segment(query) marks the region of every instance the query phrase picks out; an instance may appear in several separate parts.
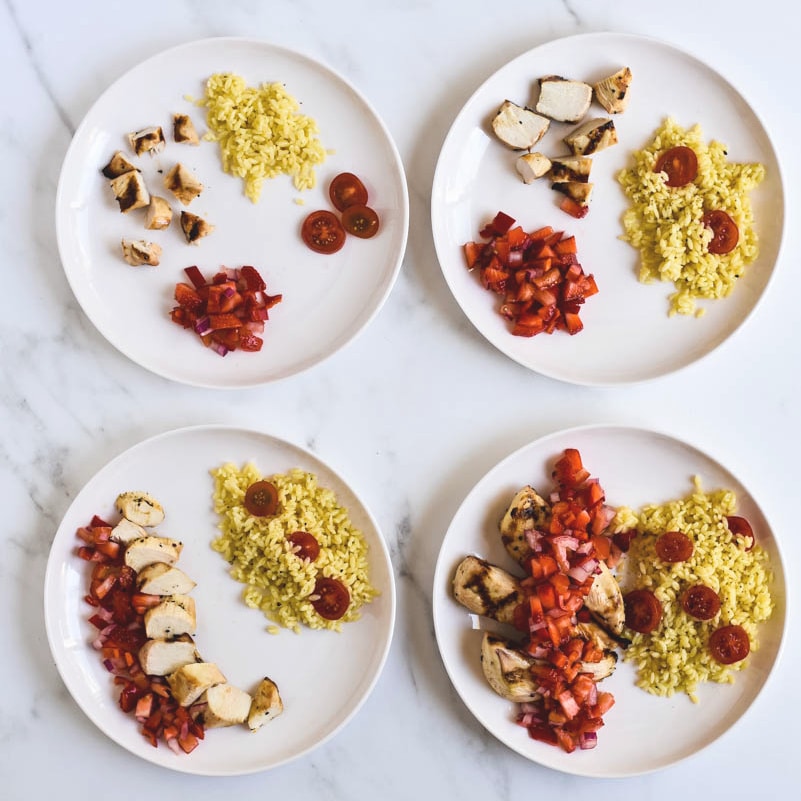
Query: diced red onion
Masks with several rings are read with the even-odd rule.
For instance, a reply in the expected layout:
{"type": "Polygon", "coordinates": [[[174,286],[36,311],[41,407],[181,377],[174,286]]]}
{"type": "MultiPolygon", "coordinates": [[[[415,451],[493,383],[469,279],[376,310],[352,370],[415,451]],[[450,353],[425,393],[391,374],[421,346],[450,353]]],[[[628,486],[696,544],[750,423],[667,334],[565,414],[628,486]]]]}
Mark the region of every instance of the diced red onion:
{"type": "Polygon", "coordinates": [[[194,329],[197,334],[202,335],[208,332],[211,327],[211,323],[210,318],[207,314],[197,320],[195,324],[194,329]]]}
{"type": "Polygon", "coordinates": [[[585,732],[580,735],[580,748],[584,750],[594,749],[597,744],[597,732],[585,732]]]}
{"type": "Polygon", "coordinates": [[[508,258],[508,265],[511,267],[517,267],[522,265],[523,261],[523,251],[515,249],[509,251],[508,258]]]}
{"type": "Polygon", "coordinates": [[[219,355],[224,357],[230,351],[224,344],[214,341],[210,342],[210,348],[216,352],[219,355]]]}

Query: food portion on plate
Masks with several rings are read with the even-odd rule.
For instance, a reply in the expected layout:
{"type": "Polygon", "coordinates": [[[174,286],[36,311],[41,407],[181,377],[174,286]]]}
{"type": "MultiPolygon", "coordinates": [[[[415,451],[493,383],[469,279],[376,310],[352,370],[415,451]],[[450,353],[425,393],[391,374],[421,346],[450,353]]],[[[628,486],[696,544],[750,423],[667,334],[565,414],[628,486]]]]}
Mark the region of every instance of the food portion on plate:
{"type": "Polygon", "coordinates": [[[371,602],[379,593],[370,582],[367,556],[368,546],[363,534],[351,524],[348,510],[339,503],[333,491],[321,486],[313,473],[298,469],[264,478],[252,462],[239,467],[228,462],[212,470],[214,481],[214,509],[220,517],[220,534],[211,545],[230,565],[230,576],[245,585],[242,596],[248,606],[262,611],[269,621],[268,632],[277,634],[282,626],[299,633],[302,627],[342,631],[342,625],[359,620],[361,607],[371,602]]]}

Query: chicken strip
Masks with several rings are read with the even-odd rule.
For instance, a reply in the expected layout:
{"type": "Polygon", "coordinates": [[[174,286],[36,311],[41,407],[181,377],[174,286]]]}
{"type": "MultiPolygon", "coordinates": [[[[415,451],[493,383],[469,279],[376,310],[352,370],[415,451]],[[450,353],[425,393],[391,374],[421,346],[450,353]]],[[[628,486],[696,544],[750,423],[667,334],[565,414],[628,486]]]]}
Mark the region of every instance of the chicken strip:
{"type": "Polygon", "coordinates": [[[550,508],[544,499],[530,486],[526,486],[517,492],[502,518],[499,524],[502,542],[508,553],[521,566],[531,550],[527,537],[527,532],[539,529],[547,529],[551,517],[550,508]]]}
{"type": "Polygon", "coordinates": [[[453,581],[453,591],[455,599],[473,613],[489,617],[502,623],[512,623],[515,609],[525,600],[519,581],[504,570],[489,563],[475,556],[468,556],[458,565],[453,581]]]}

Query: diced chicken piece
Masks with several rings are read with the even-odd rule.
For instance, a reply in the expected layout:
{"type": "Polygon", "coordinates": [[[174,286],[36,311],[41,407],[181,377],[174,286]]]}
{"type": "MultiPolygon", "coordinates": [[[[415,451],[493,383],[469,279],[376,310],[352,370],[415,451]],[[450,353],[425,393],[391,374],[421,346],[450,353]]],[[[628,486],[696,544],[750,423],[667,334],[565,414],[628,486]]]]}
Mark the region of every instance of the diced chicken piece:
{"type": "Polygon", "coordinates": [[[600,81],[593,86],[596,101],[609,113],[614,114],[622,113],[627,107],[629,96],[629,89],[633,76],[629,67],[624,67],[612,75],[600,81]]]}
{"type": "Polygon", "coordinates": [[[203,190],[203,185],[193,174],[190,170],[180,163],[178,163],[164,176],[164,185],[166,189],[173,193],[178,200],[184,205],[189,205],[203,190]]]}
{"type": "Polygon", "coordinates": [[[599,572],[595,577],[585,601],[585,605],[597,622],[614,635],[620,637],[623,633],[625,621],[625,610],[622,591],[616,579],[609,569],[605,562],[601,561],[599,565],[599,572]]]}
{"type": "Polygon", "coordinates": [[[244,723],[248,717],[251,708],[252,700],[251,696],[246,692],[229,684],[225,683],[215,685],[207,690],[200,700],[205,700],[206,706],[199,717],[206,729],[231,726],[244,723]]]}
{"type": "Polygon", "coordinates": [[[550,124],[548,119],[537,114],[529,108],[519,106],[506,99],[492,121],[492,128],[498,138],[506,145],[517,150],[527,150],[534,146],[546,133],[550,124]]]}
{"type": "Polygon", "coordinates": [[[106,166],[102,168],[102,173],[106,178],[113,179],[131,171],[137,171],[137,169],[127,158],[122,152],[118,150],[113,155],[111,159],[106,166]]]}
{"type": "Polygon", "coordinates": [[[248,715],[247,724],[251,730],[255,731],[282,713],[283,705],[277,685],[270,679],[265,677],[259,684],[254,695],[248,715]]]}
{"type": "Polygon", "coordinates": [[[484,675],[491,688],[504,699],[517,703],[526,703],[533,702],[540,698],[539,683],[530,669],[538,662],[534,658],[510,646],[509,642],[489,633],[485,633],[482,640],[481,655],[481,664],[484,675]]]}
{"type": "Polygon", "coordinates": [[[180,569],[164,562],[157,562],[144,567],[138,572],[137,581],[139,592],[155,595],[184,595],[189,593],[197,584],[180,569]]]}
{"type": "Polygon", "coordinates": [[[617,143],[618,139],[613,120],[609,118],[595,118],[584,123],[565,137],[564,141],[574,155],[591,155],[617,143]]]}
{"type": "Polygon", "coordinates": [[[148,536],[147,531],[141,526],[123,517],[120,521],[112,530],[111,535],[111,539],[126,545],[130,544],[133,540],[148,536]]]}
{"type": "Polygon", "coordinates": [[[551,517],[550,508],[543,498],[530,486],[526,486],[516,493],[500,522],[499,527],[503,544],[510,556],[517,562],[522,565],[531,550],[527,537],[527,532],[537,529],[543,530],[548,528],[551,517]]]}
{"type": "Polygon", "coordinates": [[[191,118],[187,115],[183,114],[173,114],[173,138],[176,143],[184,143],[192,145],[199,145],[199,138],[191,118]]]}
{"type": "Polygon", "coordinates": [[[191,244],[208,235],[214,230],[214,226],[210,224],[205,220],[198,216],[182,210],[180,221],[187,243],[191,244]]]}
{"type": "Polygon", "coordinates": [[[168,201],[162,197],[153,195],[151,198],[146,214],[145,227],[151,230],[159,230],[166,229],[171,223],[173,214],[172,209],[168,201]]]}
{"type": "Polygon", "coordinates": [[[548,173],[551,168],[551,160],[540,153],[526,153],[517,159],[515,166],[525,184],[529,184],[542,177],[548,173]]]}
{"type": "Polygon", "coordinates": [[[200,661],[194,641],[186,634],[176,639],[170,640],[160,638],[148,640],[139,650],[138,657],[140,663],[145,674],[155,676],[166,676],[186,665],[200,661]]]}
{"type": "Polygon", "coordinates": [[[160,562],[164,562],[171,566],[178,560],[183,544],[174,540],[153,535],[148,535],[141,538],[136,539],[129,543],[125,551],[124,560],[127,565],[138,572],[149,565],[160,562]]]}
{"type": "Polygon", "coordinates": [[[563,181],[552,183],[552,188],[570,198],[580,205],[585,206],[589,204],[590,199],[594,185],[593,183],[576,181],[563,181]]]}
{"type": "Polygon", "coordinates": [[[189,706],[199,699],[203,693],[215,685],[225,683],[226,679],[215,663],[197,662],[182,667],[166,677],[175,700],[182,706],[189,706]]]}
{"type": "Polygon", "coordinates": [[[474,556],[468,556],[458,565],[453,581],[453,590],[455,599],[473,613],[489,617],[503,623],[512,623],[515,608],[526,599],[518,580],[502,569],[474,556]]]}
{"type": "Polygon", "coordinates": [[[150,195],[141,173],[137,170],[131,170],[111,180],[110,184],[112,191],[122,213],[127,213],[133,210],[147,206],[150,201],[150,195]]]}
{"type": "Polygon", "coordinates": [[[575,156],[571,157],[562,157],[552,159],[552,166],[550,172],[550,180],[555,183],[568,181],[579,182],[587,182],[591,173],[592,163],[592,159],[585,156],[575,156]]]}
{"type": "Polygon", "coordinates": [[[583,639],[592,642],[595,646],[604,651],[613,651],[618,647],[626,648],[632,643],[627,638],[611,634],[611,633],[594,621],[583,622],[579,621],[576,625],[576,632],[583,639]]]}
{"type": "Polygon", "coordinates": [[[194,599],[190,596],[184,595],[166,596],[159,604],[147,610],[144,616],[146,634],[149,639],[173,639],[185,634],[194,635],[196,627],[196,611],[194,599]]]}
{"type": "Polygon", "coordinates": [[[152,156],[160,152],[164,149],[166,142],[161,126],[155,126],[146,128],[129,134],[128,136],[131,147],[137,156],[141,156],[147,152],[152,156]]]}
{"type": "Polygon", "coordinates": [[[130,266],[139,266],[143,265],[152,266],[159,266],[162,249],[160,245],[142,240],[131,240],[123,238],[121,241],[121,247],[123,258],[130,266]]]}
{"type": "Polygon", "coordinates": [[[586,83],[553,75],[539,78],[540,93],[535,109],[538,113],[557,121],[566,122],[578,122],[586,115],[592,100],[592,86],[586,83]]]}
{"type": "Polygon", "coordinates": [[[157,526],[163,521],[165,516],[163,508],[160,503],[147,493],[135,491],[129,491],[120,494],[117,498],[115,504],[117,509],[126,519],[145,527],[157,526]]]}

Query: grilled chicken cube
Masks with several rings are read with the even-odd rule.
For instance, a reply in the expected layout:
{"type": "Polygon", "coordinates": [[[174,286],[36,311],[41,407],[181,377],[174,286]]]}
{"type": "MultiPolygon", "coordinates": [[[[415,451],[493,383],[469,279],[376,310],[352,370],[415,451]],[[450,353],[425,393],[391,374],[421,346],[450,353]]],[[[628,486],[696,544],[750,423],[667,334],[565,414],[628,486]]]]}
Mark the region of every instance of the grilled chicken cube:
{"type": "Polygon", "coordinates": [[[517,172],[519,173],[524,183],[529,184],[542,177],[550,171],[551,167],[551,160],[540,153],[526,153],[518,158],[515,164],[517,172]]]}
{"type": "Polygon", "coordinates": [[[492,121],[492,127],[495,134],[505,145],[517,150],[527,150],[534,146],[545,134],[549,128],[550,122],[547,118],[540,116],[530,109],[506,100],[502,105],[492,121]]]}
{"type": "Polygon", "coordinates": [[[196,612],[194,599],[190,596],[184,595],[165,596],[159,604],[147,610],[144,616],[146,634],[149,639],[174,639],[184,634],[194,635],[196,627],[196,612]]]}
{"type": "Polygon", "coordinates": [[[584,117],[589,109],[592,99],[592,86],[586,83],[553,75],[539,78],[540,93],[535,109],[540,114],[557,121],[566,122],[578,122],[584,117]]]}
{"type": "Polygon", "coordinates": [[[593,86],[596,101],[610,114],[622,113],[627,107],[629,96],[629,88],[633,77],[630,68],[624,67],[612,75],[600,81],[593,86]]]}
{"type": "Polygon", "coordinates": [[[512,623],[515,609],[525,600],[519,581],[504,570],[489,563],[475,556],[468,556],[458,565],[453,581],[453,590],[455,599],[473,613],[489,617],[503,623],[512,623]]]}
{"type": "Polygon", "coordinates": [[[266,676],[259,684],[254,694],[247,718],[247,725],[254,732],[283,712],[283,705],[277,685],[266,676]]]}
{"type": "Polygon", "coordinates": [[[507,641],[488,632],[483,635],[481,651],[481,664],[484,675],[491,688],[504,699],[517,703],[533,702],[540,698],[539,683],[531,671],[531,667],[538,661],[527,654],[511,647],[507,641]]]}
{"type": "Polygon", "coordinates": [[[595,620],[603,627],[614,635],[620,637],[623,633],[625,621],[625,610],[622,591],[616,579],[604,561],[599,562],[599,571],[595,577],[585,601],[585,605],[595,620]]]}
{"type": "Polygon", "coordinates": [[[138,658],[145,674],[155,676],[166,676],[187,665],[200,661],[195,644],[191,637],[187,635],[182,635],[175,639],[150,639],[139,649],[138,658]]]}
{"type": "Polygon", "coordinates": [[[159,266],[162,249],[160,245],[142,240],[131,240],[123,238],[121,241],[121,247],[123,258],[130,266],[139,266],[143,265],[152,266],[159,266]]]}
{"type": "Polygon", "coordinates": [[[173,138],[176,143],[184,143],[192,145],[199,145],[199,138],[194,125],[190,117],[184,114],[173,114],[173,138]]]}
{"type": "Polygon", "coordinates": [[[552,164],[550,172],[550,180],[555,183],[568,181],[577,182],[587,182],[591,173],[592,163],[592,159],[585,156],[575,156],[571,157],[562,157],[552,159],[552,164]]]}
{"type": "Polygon", "coordinates": [[[189,205],[203,190],[203,185],[193,174],[190,170],[185,167],[181,163],[177,163],[164,177],[164,185],[166,189],[173,193],[178,200],[184,205],[189,205]]]}
{"type": "Polygon", "coordinates": [[[117,498],[115,504],[118,511],[127,519],[143,527],[150,527],[159,525],[163,521],[165,516],[163,508],[160,503],[147,493],[135,491],[129,491],[120,494],[117,498]]]}
{"type": "Polygon", "coordinates": [[[509,555],[517,562],[522,565],[524,561],[531,551],[527,536],[527,532],[537,529],[547,529],[551,516],[550,508],[544,499],[530,486],[526,486],[517,492],[503,516],[499,525],[502,541],[509,555]]]}
{"type": "Polygon", "coordinates": [[[168,201],[162,197],[153,195],[146,212],[145,227],[151,230],[162,230],[168,228],[171,222],[173,214],[172,209],[168,201]]]}
{"type": "Polygon", "coordinates": [[[152,126],[129,134],[128,137],[131,147],[137,156],[141,156],[147,152],[152,156],[160,152],[164,149],[166,142],[161,126],[152,126]]]}
{"type": "Polygon", "coordinates": [[[178,560],[182,547],[182,543],[166,538],[151,535],[147,535],[129,543],[125,551],[124,558],[125,564],[138,572],[149,565],[162,562],[172,565],[178,560]]]}
{"type": "Polygon", "coordinates": [[[133,540],[148,536],[148,532],[141,526],[123,517],[120,521],[112,530],[111,535],[111,539],[122,544],[126,545],[130,544],[133,540]]]}
{"type": "Polygon", "coordinates": [[[561,193],[571,198],[581,206],[585,206],[589,204],[590,199],[594,185],[593,183],[576,181],[562,181],[552,183],[552,189],[561,193]]]}
{"type": "Polygon", "coordinates": [[[226,677],[214,663],[196,662],[182,667],[166,677],[175,700],[182,706],[189,706],[199,699],[203,693],[215,685],[226,683],[226,677]]]}
{"type": "Polygon", "coordinates": [[[210,224],[205,220],[198,216],[182,210],[180,221],[187,243],[191,244],[208,235],[214,230],[214,226],[210,224]]]}
{"type": "Polygon", "coordinates": [[[209,688],[201,698],[207,704],[198,717],[206,729],[230,726],[240,724],[245,722],[249,714],[252,702],[251,696],[245,691],[226,683],[222,683],[209,688]]]}
{"type": "Polygon", "coordinates": [[[609,118],[595,118],[584,123],[565,137],[564,141],[574,155],[591,155],[617,143],[618,139],[613,120],[609,118]]]}
{"type": "Polygon", "coordinates": [[[143,593],[155,595],[184,595],[190,592],[197,584],[180,569],[164,562],[156,562],[145,567],[138,572],[137,583],[139,591],[143,593]]]}
{"type": "Polygon", "coordinates": [[[141,173],[137,170],[131,170],[112,179],[110,183],[112,191],[122,213],[127,213],[133,210],[147,206],[150,201],[150,195],[141,173]]]}
{"type": "Polygon", "coordinates": [[[118,150],[114,154],[106,166],[102,168],[102,173],[106,178],[111,179],[118,177],[130,171],[137,171],[137,169],[127,158],[122,152],[118,150]]]}

